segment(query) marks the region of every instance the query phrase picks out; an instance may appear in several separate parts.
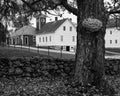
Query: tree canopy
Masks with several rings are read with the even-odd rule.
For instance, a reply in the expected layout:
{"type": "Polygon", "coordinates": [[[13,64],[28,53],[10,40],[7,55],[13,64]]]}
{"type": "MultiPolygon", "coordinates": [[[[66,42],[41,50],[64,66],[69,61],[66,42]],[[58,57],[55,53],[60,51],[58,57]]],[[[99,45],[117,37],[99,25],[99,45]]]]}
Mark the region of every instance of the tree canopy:
{"type": "MultiPolygon", "coordinates": [[[[64,10],[66,9],[67,10],[77,16],[78,14],[78,6],[79,6],[77,2],[79,1],[76,0],[1,0],[0,3],[0,20],[5,20],[9,22],[12,21],[15,28],[16,27],[20,27],[24,25],[29,24],[29,19],[30,21],[31,17],[35,17],[40,15],[42,13],[40,12],[45,12],[49,14],[53,14],[48,10],[56,10],[58,11],[61,7],[64,10]],[[58,7],[59,5],[60,7],[58,7]]],[[[104,3],[104,5],[106,9],[106,14],[108,15],[113,14],[120,13],[120,1],[118,0],[105,0],[104,3]]],[[[80,0],[80,2],[84,2],[84,0],[80,0]]]]}
{"type": "MultiPolygon", "coordinates": [[[[3,18],[3,17],[8,19],[12,19],[13,21],[13,17],[14,18],[18,15],[24,15],[22,14],[29,16],[36,14],[40,14],[42,10],[43,11],[50,13],[49,12],[48,10],[53,10],[59,8],[56,6],[60,6],[63,7],[67,10],[75,15],[78,15],[78,6],[79,6],[77,2],[79,1],[76,0],[1,0],[0,3],[0,17],[3,18]]],[[[104,3],[104,5],[106,9],[106,13],[109,14],[120,13],[120,1],[118,0],[104,0],[105,5],[104,3]]],[[[84,2],[84,0],[80,0],[80,2],[84,2]]]]}
{"type": "Polygon", "coordinates": [[[72,0],[1,0],[0,3],[0,19],[11,21],[15,24],[18,21],[22,22],[21,24],[25,25],[24,21],[26,22],[28,20],[32,17],[36,17],[41,15],[42,13],[43,12],[51,14],[49,10],[58,10],[62,8],[63,10],[67,10],[77,16],[77,40],[76,59],[76,65],[75,74],[76,80],[80,81],[81,82],[85,85],[89,84],[89,83],[95,86],[100,89],[100,88],[105,90],[107,95],[109,92],[109,96],[114,96],[110,94],[111,90],[108,90],[112,87],[108,87],[108,84],[106,84],[104,76],[105,72],[104,68],[105,54],[105,40],[104,40],[107,21],[110,16],[119,17],[120,9],[120,0],[72,0]],[[25,20],[19,21],[19,17],[23,19],[24,18],[25,20]],[[89,26],[88,24],[93,24],[93,26],[89,26]],[[88,26],[92,28],[87,29],[88,26]]]}
{"type": "MultiPolygon", "coordinates": [[[[29,19],[34,16],[35,18],[35,16],[39,16],[41,13],[43,11],[49,14],[53,14],[48,10],[59,10],[59,8],[62,8],[64,11],[65,9],[77,16],[78,14],[78,1],[76,0],[1,0],[0,3],[0,20],[3,19],[7,21],[12,21],[14,26],[16,27],[21,26],[22,26],[29,23],[29,19]],[[58,7],[59,6],[61,7],[58,7]]],[[[113,14],[120,13],[120,1],[118,0],[105,0],[104,3],[104,5],[106,9],[106,14],[108,15],[113,14]]],[[[84,2],[84,0],[80,0],[79,2],[84,2]]]]}

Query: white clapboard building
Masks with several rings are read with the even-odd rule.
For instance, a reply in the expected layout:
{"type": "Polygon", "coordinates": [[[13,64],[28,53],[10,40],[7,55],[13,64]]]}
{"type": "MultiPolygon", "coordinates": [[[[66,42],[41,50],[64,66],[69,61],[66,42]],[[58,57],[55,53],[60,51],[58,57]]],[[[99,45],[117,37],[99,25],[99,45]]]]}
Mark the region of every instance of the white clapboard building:
{"type": "Polygon", "coordinates": [[[120,22],[115,22],[117,21],[112,19],[110,20],[109,20],[107,25],[106,28],[107,26],[106,30],[105,41],[105,47],[108,48],[120,48],[120,29],[119,25],[120,27],[120,22]]]}
{"type": "Polygon", "coordinates": [[[38,28],[36,29],[39,29],[36,35],[36,46],[42,47],[43,46],[47,46],[45,47],[49,46],[53,48],[59,49],[61,48],[62,50],[71,51],[75,51],[76,47],[76,37],[77,33],[76,32],[76,28],[74,24],[72,23],[70,19],[67,19],[57,20],[57,16],[55,20],[56,21],[45,23],[45,21],[46,21],[44,17],[40,18],[36,21],[38,21],[37,24],[38,28]]]}
{"type": "MultiPolygon", "coordinates": [[[[58,49],[62,47],[63,50],[70,51],[75,51],[76,47],[76,41],[77,43],[76,36],[77,36],[76,29],[76,24],[72,23],[70,19],[65,19],[59,20],[58,21],[56,17],[55,21],[46,23],[44,21],[43,23],[41,22],[46,20],[40,20],[40,17],[38,21],[38,24],[39,30],[36,35],[36,46],[50,46],[55,48],[59,48],[58,49]]],[[[106,30],[105,41],[105,47],[108,48],[120,48],[120,30],[119,30],[120,28],[118,27],[116,27],[120,25],[119,21],[116,25],[116,21],[112,19],[111,18],[108,22],[106,30]]],[[[44,19],[46,18],[41,18],[44,19]]]]}

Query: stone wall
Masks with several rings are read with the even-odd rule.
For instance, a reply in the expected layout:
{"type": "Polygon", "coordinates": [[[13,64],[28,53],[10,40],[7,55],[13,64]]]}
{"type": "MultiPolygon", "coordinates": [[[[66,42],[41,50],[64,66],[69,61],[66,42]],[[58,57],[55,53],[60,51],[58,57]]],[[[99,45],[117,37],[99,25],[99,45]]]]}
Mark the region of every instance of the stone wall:
{"type": "Polygon", "coordinates": [[[107,75],[119,75],[120,73],[120,60],[118,59],[107,59],[105,63],[106,76],[107,75]]]}
{"type": "MultiPolygon", "coordinates": [[[[0,77],[34,77],[43,76],[52,77],[50,76],[55,77],[60,76],[64,77],[73,76],[75,66],[75,62],[71,60],[67,61],[69,60],[64,60],[48,58],[45,58],[41,57],[43,58],[38,57],[32,58],[32,57],[30,58],[0,58],[0,77]]],[[[120,74],[120,60],[106,60],[105,64],[106,74],[109,75],[116,75],[120,74]]]]}
{"type": "Polygon", "coordinates": [[[56,59],[52,60],[54,59],[42,58],[14,58],[10,59],[6,58],[1,58],[0,61],[0,77],[7,77],[11,76],[20,77],[24,77],[28,76],[32,77],[45,76],[51,77],[52,76],[56,77],[57,76],[64,76],[62,77],[71,76],[73,73],[74,65],[74,61],[72,61],[62,60],[56,59]]]}

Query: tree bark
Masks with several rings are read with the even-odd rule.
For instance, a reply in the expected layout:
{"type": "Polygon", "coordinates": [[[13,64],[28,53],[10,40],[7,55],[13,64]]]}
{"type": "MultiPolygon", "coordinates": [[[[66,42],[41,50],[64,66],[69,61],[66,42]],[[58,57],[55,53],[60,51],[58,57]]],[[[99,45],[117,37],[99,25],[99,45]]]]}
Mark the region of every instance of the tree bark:
{"type": "Polygon", "coordinates": [[[75,77],[78,81],[83,83],[83,85],[85,85],[90,84],[95,86],[99,88],[103,85],[103,80],[105,72],[104,66],[105,56],[105,39],[104,41],[106,26],[108,18],[108,14],[107,16],[105,12],[104,4],[103,0],[77,0],[78,8],[79,12],[78,13],[77,24],[78,22],[77,31],[77,48],[76,53],[77,51],[76,58],[76,62],[75,77]],[[82,23],[84,19],[89,18],[89,17],[93,17],[98,19],[103,23],[103,27],[99,30],[95,32],[88,32],[91,30],[88,30],[82,26],[82,23]]]}

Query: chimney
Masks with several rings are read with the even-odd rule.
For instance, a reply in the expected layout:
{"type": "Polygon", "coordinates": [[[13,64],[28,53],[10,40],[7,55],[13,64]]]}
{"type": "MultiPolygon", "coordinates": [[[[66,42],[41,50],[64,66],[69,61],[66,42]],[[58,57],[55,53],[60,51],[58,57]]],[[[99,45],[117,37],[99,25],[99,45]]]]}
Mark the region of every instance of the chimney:
{"type": "Polygon", "coordinates": [[[55,21],[58,21],[58,17],[55,17],[55,21]]]}

